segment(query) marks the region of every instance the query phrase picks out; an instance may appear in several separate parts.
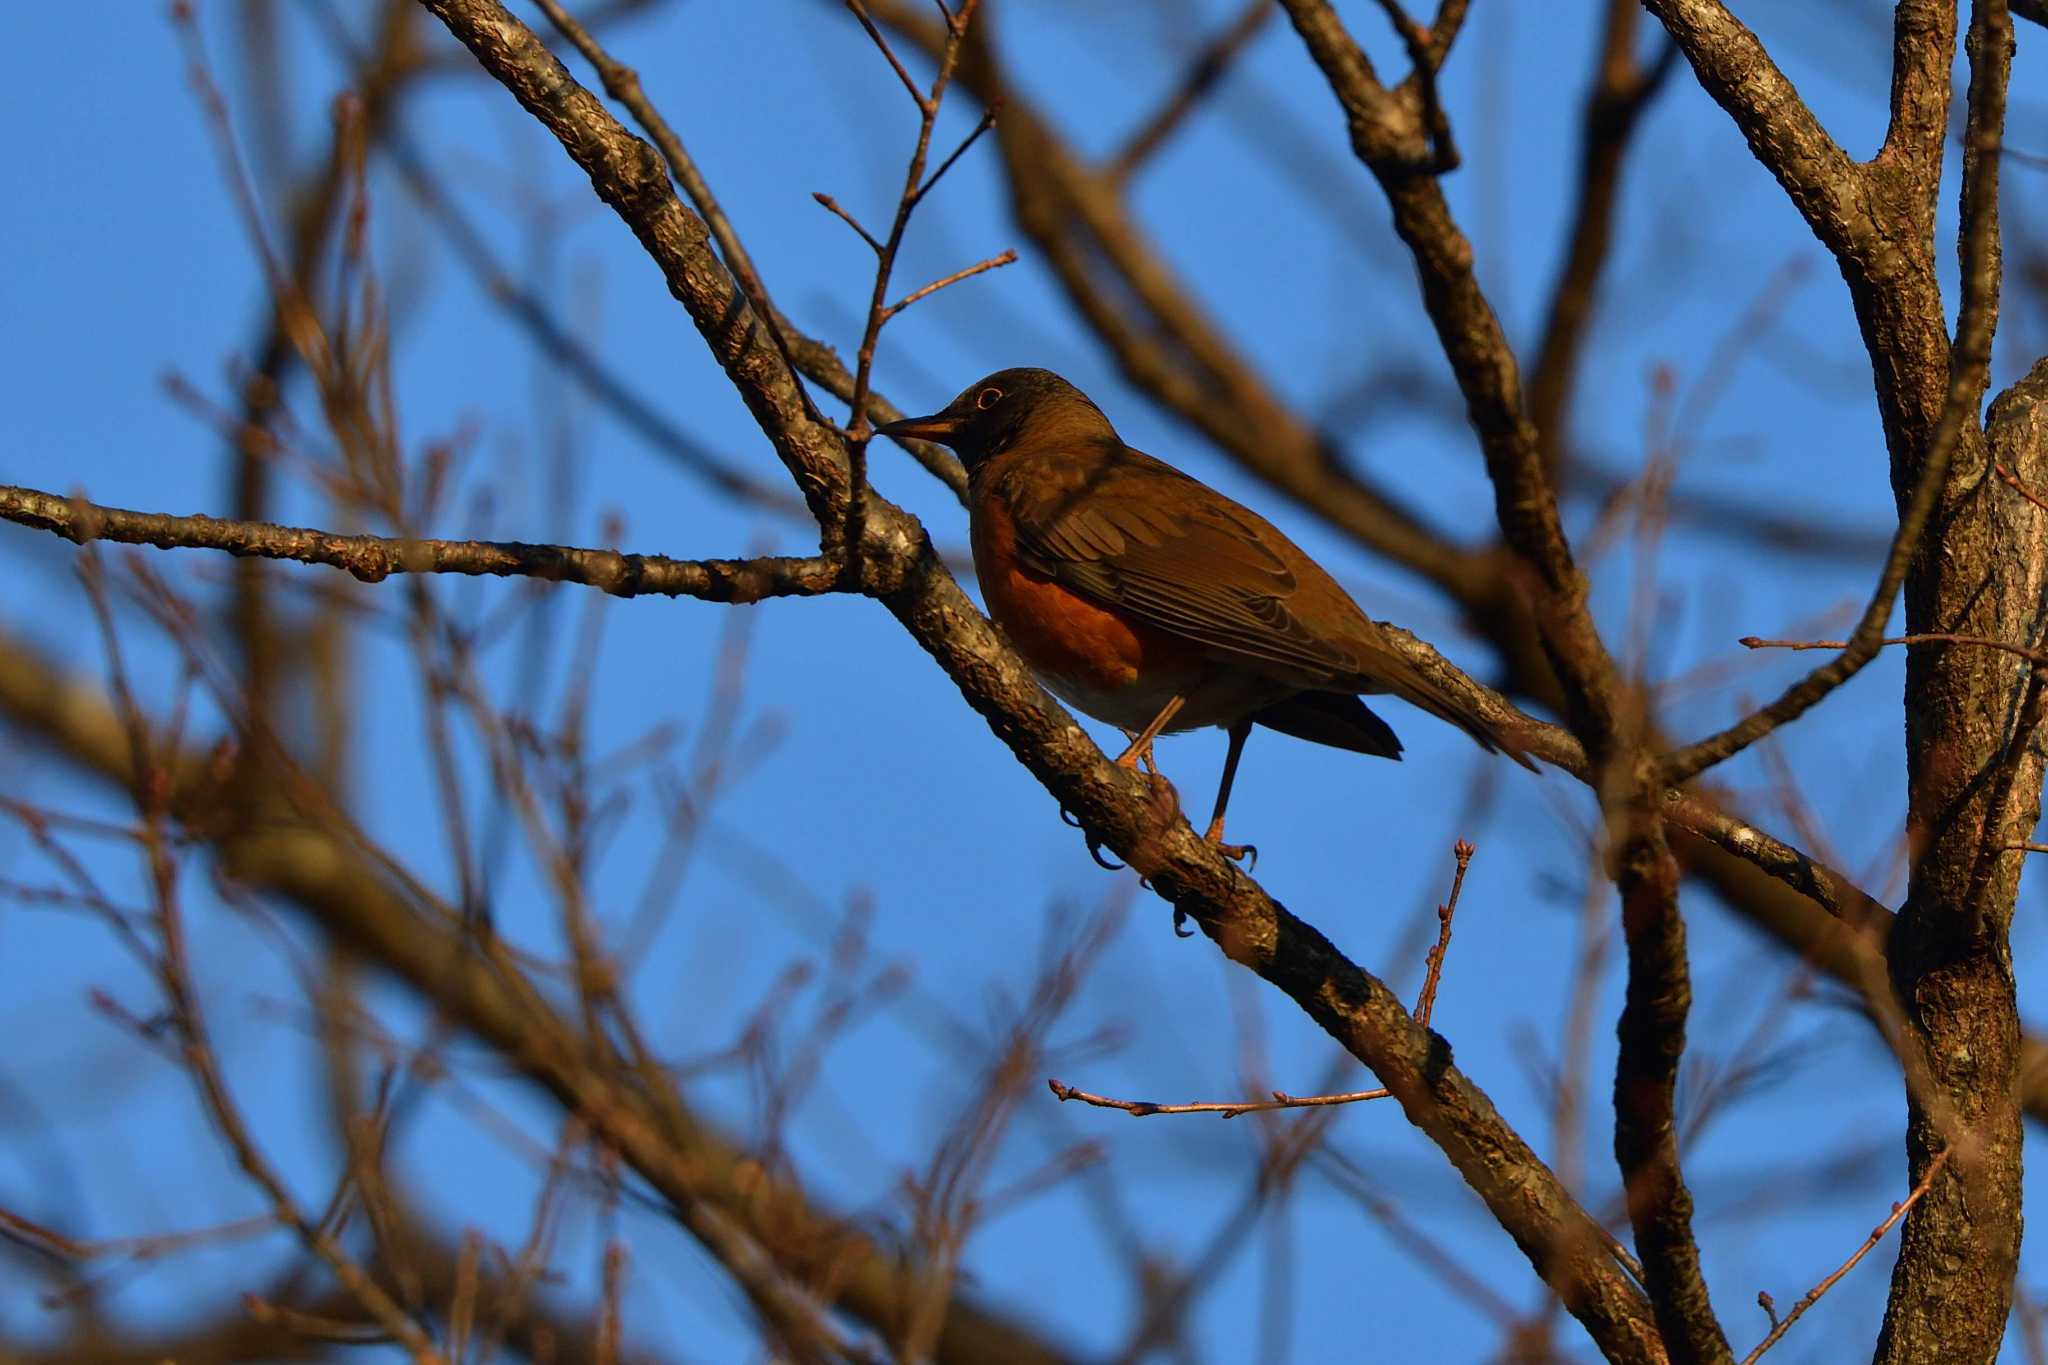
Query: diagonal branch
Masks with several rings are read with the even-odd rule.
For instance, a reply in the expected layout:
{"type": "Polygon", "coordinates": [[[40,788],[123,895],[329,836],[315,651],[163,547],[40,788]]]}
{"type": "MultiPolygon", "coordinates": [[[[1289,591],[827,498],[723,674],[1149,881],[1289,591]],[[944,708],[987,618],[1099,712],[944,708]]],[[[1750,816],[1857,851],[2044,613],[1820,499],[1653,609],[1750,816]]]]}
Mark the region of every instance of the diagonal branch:
{"type": "Polygon", "coordinates": [[[1567,438],[1566,426],[1581,356],[1594,311],[1600,277],[1609,259],[1624,160],[1645,109],[1667,81],[1678,50],[1668,42],[1650,67],[1641,67],[1635,54],[1639,0],[1609,0],[1595,77],[1583,107],[1578,186],[1565,258],[1551,290],[1548,311],[1528,382],[1528,410],[1553,478],[1562,466],[1567,438]]]}
{"type": "Polygon", "coordinates": [[[1836,255],[1861,254],[1884,227],[1870,199],[1861,169],[1830,136],[1755,35],[1718,0],[1643,0],[1684,54],[1702,87],[1730,115],[1760,162],[1777,178],[1816,235],[1836,255]]]}
{"type": "Polygon", "coordinates": [[[1416,145],[1442,146],[1430,115],[1380,84],[1369,60],[1325,0],[1280,0],[1346,115],[1354,152],[1379,182],[1393,211],[1396,229],[1413,255],[1427,312],[1462,392],[1492,480],[1499,526],[1532,595],[1546,653],[1562,685],[1571,726],[1584,747],[1609,831],[1630,961],[1615,1081],[1615,1143],[1649,1295],[1664,1345],[1678,1360],[1727,1361],[1732,1354],[1711,1305],[1692,1224],[1692,1201],[1680,1168],[1674,1116],[1676,1082],[1691,994],[1676,863],[1668,847],[1658,766],[1645,746],[1645,723],[1591,617],[1588,583],[1565,537],[1542,444],[1524,409],[1516,359],[1474,271],[1474,251],[1453,218],[1435,176],[1414,173],[1416,145]]]}
{"type": "Polygon", "coordinates": [[[1104,172],[1113,181],[1124,182],[1169,139],[1208,94],[1217,86],[1233,61],[1260,32],[1274,8],[1264,0],[1251,0],[1236,19],[1199,48],[1170,97],[1109,162],[1104,172]]]}
{"type": "MultiPolygon", "coordinates": [[[[1662,1358],[1640,1295],[1606,1251],[1593,1221],[1383,985],[1341,956],[1321,935],[1276,904],[1178,819],[1164,829],[1144,780],[1115,767],[1043,693],[945,574],[915,521],[876,496],[864,516],[863,559],[882,567],[861,583],[891,610],[1047,788],[1095,834],[1147,875],[1160,893],[1203,925],[1229,955],[1276,983],[1378,1074],[1417,1125],[1436,1142],[1603,1348],[1626,1360],[1662,1358]]],[[[494,0],[424,0],[428,7],[561,143],[646,246],[824,524],[843,519],[849,489],[845,450],[808,417],[774,351],[757,332],[731,327],[728,309],[738,292],[708,250],[708,231],[671,193],[651,154],[575,83],[520,22],[494,0]]],[[[592,1096],[577,1103],[616,1103],[615,1097],[592,1096]]]]}

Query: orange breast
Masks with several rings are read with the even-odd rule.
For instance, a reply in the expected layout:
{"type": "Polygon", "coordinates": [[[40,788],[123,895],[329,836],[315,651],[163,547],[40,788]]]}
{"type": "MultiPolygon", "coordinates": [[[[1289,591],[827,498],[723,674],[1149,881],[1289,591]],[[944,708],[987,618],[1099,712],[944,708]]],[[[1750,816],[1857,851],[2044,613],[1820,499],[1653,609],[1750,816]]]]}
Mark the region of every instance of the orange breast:
{"type": "Polygon", "coordinates": [[[1021,565],[1016,556],[1016,530],[1001,496],[978,496],[971,520],[971,544],[978,577],[988,610],[1026,661],[1039,672],[1098,693],[1113,694],[1139,683],[1141,676],[1157,680],[1179,673],[1193,663],[1195,651],[1179,638],[1116,615],[1021,565]]]}

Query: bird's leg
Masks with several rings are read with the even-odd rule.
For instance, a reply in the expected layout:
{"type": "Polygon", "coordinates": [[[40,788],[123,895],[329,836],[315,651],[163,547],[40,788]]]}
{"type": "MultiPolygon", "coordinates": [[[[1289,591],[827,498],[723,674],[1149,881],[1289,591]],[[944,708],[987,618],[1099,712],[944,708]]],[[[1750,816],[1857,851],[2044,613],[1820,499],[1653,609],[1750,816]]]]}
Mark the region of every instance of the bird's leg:
{"type": "Polygon", "coordinates": [[[1159,734],[1185,704],[1186,697],[1180,695],[1172,696],[1143,731],[1131,738],[1129,746],[1114,761],[1117,766],[1135,770],[1141,758],[1156,776],[1157,768],[1152,762],[1152,745],[1159,734]]]}
{"type": "Polygon", "coordinates": [[[1256,864],[1257,850],[1255,845],[1231,845],[1223,842],[1225,814],[1241,755],[1253,724],[1248,717],[1232,725],[1228,732],[1228,749],[1211,820],[1204,837],[1225,856],[1235,860],[1250,858],[1256,864]]]}

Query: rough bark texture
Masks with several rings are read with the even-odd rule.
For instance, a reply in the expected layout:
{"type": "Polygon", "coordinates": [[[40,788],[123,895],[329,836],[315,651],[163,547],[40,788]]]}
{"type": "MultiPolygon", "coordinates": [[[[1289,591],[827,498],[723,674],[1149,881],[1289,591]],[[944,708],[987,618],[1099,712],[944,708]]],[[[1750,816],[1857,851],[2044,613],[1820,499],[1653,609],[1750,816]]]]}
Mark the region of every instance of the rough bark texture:
{"type": "MultiPolygon", "coordinates": [[[[2039,817],[2043,757],[2037,734],[2042,684],[2038,669],[2008,653],[1958,646],[1917,649],[1908,660],[1906,723],[1912,841],[1919,850],[1910,893],[1891,938],[1891,967],[1910,1027],[1922,1042],[1932,1095],[1909,1093],[1908,1152],[1915,1179],[1945,1146],[1956,1154],[1905,1223],[1879,1360],[1995,1360],[2011,1303],[2021,1230],[2020,1045],[2008,930],[2026,854],[2005,847],[2028,839],[2039,817]]],[[[2048,515],[1979,464],[1958,471],[1936,545],[1908,585],[1908,629],[1976,634],[2039,645],[2048,626],[2048,515]]],[[[1991,455],[2035,487],[2048,475],[2048,361],[1994,405],[1990,425],[1991,455]]]]}

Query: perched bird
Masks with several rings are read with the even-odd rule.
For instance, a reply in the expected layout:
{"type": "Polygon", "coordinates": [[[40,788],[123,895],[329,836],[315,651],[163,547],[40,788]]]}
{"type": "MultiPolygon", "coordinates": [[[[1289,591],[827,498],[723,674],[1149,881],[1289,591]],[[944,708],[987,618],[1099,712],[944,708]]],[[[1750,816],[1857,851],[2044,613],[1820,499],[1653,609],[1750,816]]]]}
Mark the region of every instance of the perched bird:
{"type": "Polygon", "coordinates": [[[1223,844],[1225,811],[1245,740],[1254,724],[1358,753],[1399,759],[1402,744],[1357,694],[1393,694],[1459,727],[1489,751],[1503,750],[1533,769],[1514,741],[1411,664],[1327,572],[1271,524],[1234,500],[1122,441],[1100,408],[1050,370],[1013,367],[976,381],[937,414],[885,424],[881,434],[937,441],[955,449],[968,472],[972,554],[988,612],[1052,693],[1132,737],[1118,764],[1134,768],[1158,735],[1207,726],[1226,727],[1229,745],[1207,838],[1234,859],[1249,849],[1223,844]]]}

